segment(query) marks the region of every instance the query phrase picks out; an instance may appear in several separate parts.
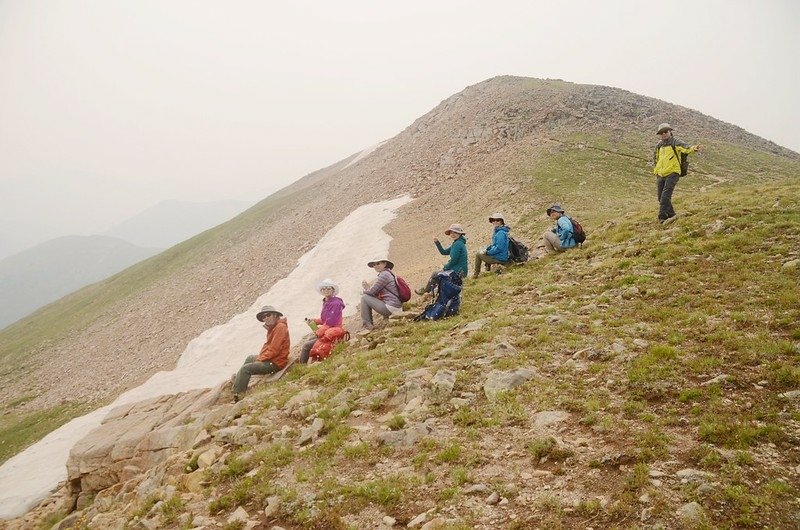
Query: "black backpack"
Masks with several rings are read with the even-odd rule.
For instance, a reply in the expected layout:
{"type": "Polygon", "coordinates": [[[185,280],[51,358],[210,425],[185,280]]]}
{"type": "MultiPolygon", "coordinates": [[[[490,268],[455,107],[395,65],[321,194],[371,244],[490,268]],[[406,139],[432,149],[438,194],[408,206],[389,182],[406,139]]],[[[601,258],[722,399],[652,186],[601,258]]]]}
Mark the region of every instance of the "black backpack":
{"type": "Polygon", "coordinates": [[[673,142],[672,147],[675,154],[676,158],[678,158],[680,162],[680,176],[686,176],[688,172],[689,161],[687,153],[678,153],[674,143],[673,142]]]}
{"type": "Polygon", "coordinates": [[[509,261],[516,263],[523,263],[529,260],[529,250],[527,246],[516,240],[510,237],[509,238],[508,244],[509,256],[509,261]]]}
{"type": "Polygon", "coordinates": [[[580,245],[586,240],[586,234],[580,222],[573,218],[568,217],[572,225],[573,231],[572,237],[577,244],[580,245]]]}

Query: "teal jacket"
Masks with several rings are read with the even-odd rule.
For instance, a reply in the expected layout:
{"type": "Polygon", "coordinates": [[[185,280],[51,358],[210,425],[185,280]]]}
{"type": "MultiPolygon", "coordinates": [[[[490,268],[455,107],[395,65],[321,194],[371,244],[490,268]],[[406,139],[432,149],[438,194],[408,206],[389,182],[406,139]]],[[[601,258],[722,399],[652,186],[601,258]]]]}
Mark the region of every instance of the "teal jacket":
{"type": "Polygon", "coordinates": [[[443,271],[451,270],[462,277],[468,276],[468,256],[466,246],[466,238],[462,235],[454,241],[449,248],[443,248],[440,242],[436,241],[435,243],[440,254],[450,256],[449,261],[443,267],[443,271]]]}
{"type": "Polygon", "coordinates": [[[485,254],[503,263],[507,263],[509,256],[509,252],[508,233],[510,229],[507,225],[502,225],[494,228],[492,243],[486,250],[485,254]]]}

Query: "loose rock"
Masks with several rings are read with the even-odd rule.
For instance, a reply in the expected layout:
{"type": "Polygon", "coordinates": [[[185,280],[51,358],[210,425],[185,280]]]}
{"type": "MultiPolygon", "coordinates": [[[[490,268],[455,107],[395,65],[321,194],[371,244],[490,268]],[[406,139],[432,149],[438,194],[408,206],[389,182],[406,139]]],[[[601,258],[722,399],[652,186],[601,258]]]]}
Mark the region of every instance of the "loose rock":
{"type": "Polygon", "coordinates": [[[425,522],[426,522],[427,518],[427,512],[423,512],[414,518],[407,524],[407,528],[413,528],[419,526],[425,522]]]}
{"type": "Polygon", "coordinates": [[[490,400],[496,399],[497,395],[521,385],[535,375],[535,371],[528,369],[522,368],[511,371],[506,371],[492,370],[488,375],[483,387],[486,397],[490,400]]]}
{"type": "Polygon", "coordinates": [[[271,518],[277,513],[280,506],[280,498],[277,496],[271,496],[267,498],[267,506],[264,510],[264,514],[267,519],[271,518]]]}
{"type": "Polygon", "coordinates": [[[682,506],[675,512],[677,516],[684,520],[691,521],[699,521],[703,516],[703,509],[699,503],[695,502],[690,502],[682,506]]]}
{"type": "Polygon", "coordinates": [[[534,422],[534,428],[539,429],[543,429],[565,421],[569,418],[569,413],[564,411],[543,411],[534,415],[533,424],[534,422]]]}

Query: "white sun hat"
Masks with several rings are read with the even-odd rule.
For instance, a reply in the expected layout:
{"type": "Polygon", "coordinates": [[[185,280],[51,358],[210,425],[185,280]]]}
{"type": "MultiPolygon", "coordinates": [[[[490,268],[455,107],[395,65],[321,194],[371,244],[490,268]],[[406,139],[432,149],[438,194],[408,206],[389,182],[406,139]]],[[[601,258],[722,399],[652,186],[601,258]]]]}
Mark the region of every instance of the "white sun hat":
{"type": "Polygon", "coordinates": [[[320,282],[317,286],[317,291],[321,293],[322,287],[332,287],[334,290],[334,295],[338,294],[338,290],[339,290],[338,286],[332,279],[326,278],[320,282]]]}

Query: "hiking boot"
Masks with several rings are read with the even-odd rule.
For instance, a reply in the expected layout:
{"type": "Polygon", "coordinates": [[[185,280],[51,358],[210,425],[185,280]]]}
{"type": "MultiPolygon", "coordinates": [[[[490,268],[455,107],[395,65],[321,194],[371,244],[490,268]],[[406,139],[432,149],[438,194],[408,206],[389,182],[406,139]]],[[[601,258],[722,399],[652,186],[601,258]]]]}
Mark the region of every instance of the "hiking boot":
{"type": "Polygon", "coordinates": [[[505,270],[505,267],[501,265],[497,265],[495,270],[496,274],[500,275],[501,273],[502,275],[505,270]]]}
{"type": "Polygon", "coordinates": [[[239,402],[243,397],[243,395],[241,394],[235,394],[234,392],[233,397],[233,402],[234,404],[239,402]]]}
{"type": "Polygon", "coordinates": [[[662,224],[664,225],[668,225],[676,221],[677,219],[677,215],[674,215],[670,217],[661,221],[662,224]]]}
{"type": "Polygon", "coordinates": [[[421,296],[428,292],[427,289],[423,288],[414,289],[416,294],[421,296]]]}

